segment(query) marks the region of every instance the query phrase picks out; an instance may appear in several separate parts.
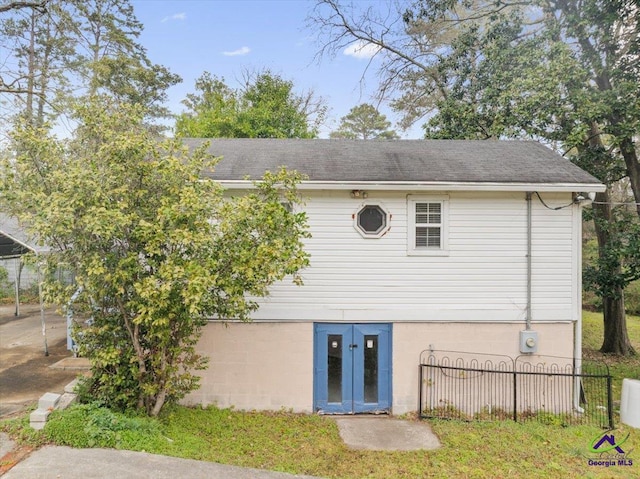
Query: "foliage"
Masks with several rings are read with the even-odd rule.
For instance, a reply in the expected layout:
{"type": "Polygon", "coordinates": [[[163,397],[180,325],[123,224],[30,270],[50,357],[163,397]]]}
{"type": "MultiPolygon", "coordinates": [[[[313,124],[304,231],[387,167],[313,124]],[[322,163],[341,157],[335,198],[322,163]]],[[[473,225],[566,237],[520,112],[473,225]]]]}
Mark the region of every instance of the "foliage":
{"type": "Polygon", "coordinates": [[[338,130],[330,133],[330,138],[365,139],[398,139],[399,137],[395,131],[388,128],[392,125],[386,118],[386,116],[378,112],[373,105],[365,104],[354,106],[346,116],[342,117],[338,130]]]}
{"type": "Polygon", "coordinates": [[[625,296],[625,305],[627,314],[631,314],[633,315],[640,316],[640,280],[631,283],[626,287],[624,292],[625,296]]]}
{"type": "MultiPolygon", "coordinates": [[[[0,304],[6,304],[15,303],[15,283],[8,280],[8,270],[0,265],[0,304]]],[[[21,303],[31,303],[39,301],[39,294],[37,281],[24,281],[24,272],[23,270],[22,277],[20,284],[19,295],[21,303]]],[[[22,256],[22,261],[25,262],[29,256],[22,256]]]]}
{"type": "Polygon", "coordinates": [[[224,81],[206,72],[195,82],[196,93],[187,95],[183,103],[190,110],[178,116],[176,123],[176,135],[183,137],[216,138],[312,138],[317,137],[318,129],[324,118],[326,110],[322,99],[316,99],[312,92],[300,95],[294,92],[294,83],[266,70],[256,75],[247,75],[245,88],[234,90],[228,87],[224,81]]]}
{"type": "Polygon", "coordinates": [[[169,116],[168,110],[161,105],[166,99],[166,89],[182,80],[162,66],[154,64],[148,59],[145,48],[136,41],[144,28],[136,18],[130,0],[48,0],[45,8],[14,9],[0,16],[0,38],[7,47],[0,55],[0,92],[8,100],[4,112],[12,112],[38,127],[70,111],[70,100],[86,94],[108,94],[119,100],[144,106],[148,122],[169,116]]]}
{"type": "Polygon", "coordinates": [[[248,194],[224,200],[222,188],[214,181],[201,178],[202,169],[214,167],[215,161],[203,147],[189,153],[177,140],[157,141],[143,125],[144,112],[140,107],[117,103],[99,97],[78,108],[78,130],[72,141],[57,140],[41,130],[23,126],[14,133],[16,159],[6,158],[0,166],[3,206],[55,250],[47,257],[50,269],[64,264],[75,273],[76,284],[69,286],[47,279],[45,294],[54,304],[67,305],[75,292],[77,306],[91,313],[92,322],[77,339],[81,354],[88,356],[92,364],[92,393],[97,401],[118,409],[136,408],[156,416],[166,401],[174,402],[198,386],[199,377],[192,372],[206,366],[206,359],[196,353],[195,346],[207,318],[247,320],[258,304],[251,298],[266,296],[270,285],[290,274],[297,283],[301,281],[296,272],[308,263],[300,239],[307,235],[305,213],[291,213],[280,202],[297,203],[296,185],[301,176],[284,171],[269,173],[248,194]]]}
{"type": "Polygon", "coordinates": [[[181,78],[177,75],[173,74],[165,67],[145,61],[144,62],[120,55],[112,58],[103,58],[91,64],[94,74],[92,82],[94,89],[119,100],[120,102],[141,105],[147,112],[146,116],[150,118],[167,118],[171,116],[169,110],[161,105],[167,101],[166,89],[181,82],[181,78]]]}
{"type": "Polygon", "coordinates": [[[203,138],[214,138],[218,137],[229,138],[242,137],[245,133],[238,119],[240,108],[239,92],[233,90],[227,86],[223,79],[219,79],[208,72],[204,72],[195,82],[196,93],[189,93],[183,103],[189,111],[180,115],[176,119],[176,134],[184,137],[203,138]]]}
{"type": "Polygon", "coordinates": [[[127,415],[115,412],[95,404],[77,404],[62,412],[54,411],[47,422],[44,432],[46,439],[57,444],[78,448],[98,447],[124,449],[145,449],[157,447],[156,442],[167,441],[162,434],[162,426],[157,420],[146,417],[127,415]]]}
{"type": "Polygon", "coordinates": [[[599,228],[607,233],[609,240],[596,259],[585,265],[583,275],[585,286],[588,290],[594,291],[599,297],[614,297],[622,292],[633,282],[640,279],[640,223],[637,219],[635,214],[623,209],[619,208],[612,211],[616,215],[611,222],[605,222],[602,218],[596,217],[595,221],[600,223],[599,228]]]}
{"type": "MultiPolygon", "coordinates": [[[[47,1],[46,8],[22,9],[3,13],[0,19],[0,40],[6,48],[1,52],[0,91],[6,101],[3,107],[3,114],[19,112],[22,117],[40,125],[58,115],[63,99],[70,94],[69,78],[64,74],[72,63],[73,49],[71,18],[61,1],[47,1]]],[[[6,116],[5,121],[11,121],[6,116]]]]}
{"type": "Polygon", "coordinates": [[[12,291],[11,286],[8,281],[8,271],[4,267],[0,266],[0,298],[3,298],[11,294],[12,291]]]}
{"type": "Polygon", "coordinates": [[[242,94],[242,98],[244,107],[240,114],[240,124],[246,125],[246,132],[250,137],[263,138],[312,138],[317,136],[318,124],[309,124],[309,102],[311,97],[306,97],[295,94],[293,90],[293,83],[269,72],[269,70],[259,74],[247,84],[242,94]]]}

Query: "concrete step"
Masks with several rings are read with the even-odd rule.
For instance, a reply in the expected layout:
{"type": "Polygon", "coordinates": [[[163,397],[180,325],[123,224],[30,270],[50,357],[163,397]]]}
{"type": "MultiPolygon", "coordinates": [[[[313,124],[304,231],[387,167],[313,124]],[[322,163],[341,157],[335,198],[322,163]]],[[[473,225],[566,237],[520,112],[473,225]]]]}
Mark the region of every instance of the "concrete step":
{"type": "Polygon", "coordinates": [[[75,402],[77,395],[73,393],[71,393],[65,392],[61,397],[56,407],[56,409],[63,410],[75,402]]]}
{"type": "Polygon", "coordinates": [[[30,426],[34,429],[39,430],[43,429],[46,423],[47,419],[51,412],[51,410],[45,409],[37,409],[30,414],[30,426]]]}
{"type": "Polygon", "coordinates": [[[61,396],[60,394],[52,393],[48,392],[41,396],[38,403],[38,409],[49,410],[54,410],[61,396]]]}
{"type": "Polygon", "coordinates": [[[38,408],[30,414],[30,426],[34,429],[39,430],[44,428],[49,415],[55,409],[63,410],[73,403],[76,399],[77,395],[72,392],[78,380],[75,380],[65,386],[65,393],[61,395],[54,393],[47,392],[39,399],[38,408]]]}

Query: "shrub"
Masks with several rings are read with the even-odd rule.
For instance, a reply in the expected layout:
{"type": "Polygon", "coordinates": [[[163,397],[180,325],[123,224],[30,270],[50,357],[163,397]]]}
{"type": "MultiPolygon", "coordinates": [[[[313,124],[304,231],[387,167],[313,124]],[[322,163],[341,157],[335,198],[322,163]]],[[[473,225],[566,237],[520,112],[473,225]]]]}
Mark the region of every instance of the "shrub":
{"type": "Polygon", "coordinates": [[[52,414],[44,430],[47,439],[60,445],[65,445],[78,448],[97,447],[113,448],[142,449],[145,443],[154,442],[162,438],[160,423],[156,420],[146,417],[134,416],[114,412],[97,404],[79,404],[63,411],[57,411],[52,414]]]}
{"type": "Polygon", "coordinates": [[[11,296],[12,290],[11,286],[8,280],[8,272],[5,267],[0,266],[0,298],[5,298],[11,296]]]}

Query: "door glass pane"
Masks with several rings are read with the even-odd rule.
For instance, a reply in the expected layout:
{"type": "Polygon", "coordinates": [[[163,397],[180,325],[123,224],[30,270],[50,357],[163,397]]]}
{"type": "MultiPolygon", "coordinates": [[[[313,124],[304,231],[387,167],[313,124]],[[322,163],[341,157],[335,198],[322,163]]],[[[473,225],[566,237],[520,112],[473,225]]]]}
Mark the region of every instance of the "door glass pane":
{"type": "Polygon", "coordinates": [[[328,335],[328,402],[333,403],[342,403],[342,335],[328,335]]]}
{"type": "Polygon", "coordinates": [[[378,335],[364,335],[364,403],[378,403],[378,335]]]}

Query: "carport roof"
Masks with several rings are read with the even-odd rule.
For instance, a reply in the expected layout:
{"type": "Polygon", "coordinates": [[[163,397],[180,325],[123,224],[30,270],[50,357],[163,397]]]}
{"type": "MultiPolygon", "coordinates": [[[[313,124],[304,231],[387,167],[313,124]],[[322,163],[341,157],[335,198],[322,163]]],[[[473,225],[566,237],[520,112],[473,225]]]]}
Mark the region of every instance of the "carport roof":
{"type": "Polygon", "coordinates": [[[24,229],[20,225],[16,219],[0,214],[0,258],[14,257],[23,255],[29,252],[42,253],[46,252],[50,249],[38,245],[37,242],[30,238],[24,229]]]}

